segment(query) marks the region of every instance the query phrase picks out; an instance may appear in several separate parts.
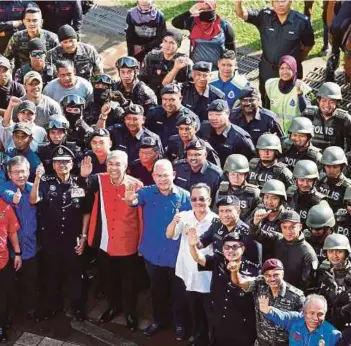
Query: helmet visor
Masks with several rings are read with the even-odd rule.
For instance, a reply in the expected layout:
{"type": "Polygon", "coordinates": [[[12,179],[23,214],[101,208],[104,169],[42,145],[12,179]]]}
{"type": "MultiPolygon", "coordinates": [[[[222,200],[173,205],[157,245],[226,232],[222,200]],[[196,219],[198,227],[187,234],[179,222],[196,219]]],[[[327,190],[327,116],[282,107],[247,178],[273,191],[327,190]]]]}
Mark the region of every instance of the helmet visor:
{"type": "Polygon", "coordinates": [[[123,58],[118,59],[116,63],[116,67],[119,68],[121,68],[125,67],[132,68],[139,67],[139,63],[138,62],[135,58],[131,57],[121,57],[123,58]]]}
{"type": "Polygon", "coordinates": [[[98,83],[102,83],[110,85],[112,84],[112,79],[108,76],[103,74],[101,75],[96,75],[92,77],[91,82],[94,84],[98,83]]]}

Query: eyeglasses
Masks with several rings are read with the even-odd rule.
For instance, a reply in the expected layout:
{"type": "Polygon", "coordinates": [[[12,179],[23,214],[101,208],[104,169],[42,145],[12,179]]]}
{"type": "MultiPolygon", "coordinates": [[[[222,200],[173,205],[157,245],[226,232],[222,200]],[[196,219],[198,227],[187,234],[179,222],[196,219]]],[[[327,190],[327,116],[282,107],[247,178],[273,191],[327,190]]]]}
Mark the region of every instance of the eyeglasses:
{"type": "Polygon", "coordinates": [[[228,251],[231,249],[234,251],[237,250],[243,246],[241,244],[237,244],[231,245],[226,244],[223,246],[223,250],[228,251]]]}
{"type": "Polygon", "coordinates": [[[30,51],[30,56],[34,58],[40,58],[45,55],[45,52],[41,51],[32,51],[31,53],[30,51]]]}
{"type": "Polygon", "coordinates": [[[112,79],[108,76],[104,74],[100,75],[96,75],[92,77],[91,82],[94,84],[98,83],[102,83],[111,85],[112,83],[112,79]]]}
{"type": "Polygon", "coordinates": [[[199,201],[200,202],[204,202],[208,200],[209,199],[202,196],[200,197],[191,197],[191,202],[195,202],[199,201]]]}

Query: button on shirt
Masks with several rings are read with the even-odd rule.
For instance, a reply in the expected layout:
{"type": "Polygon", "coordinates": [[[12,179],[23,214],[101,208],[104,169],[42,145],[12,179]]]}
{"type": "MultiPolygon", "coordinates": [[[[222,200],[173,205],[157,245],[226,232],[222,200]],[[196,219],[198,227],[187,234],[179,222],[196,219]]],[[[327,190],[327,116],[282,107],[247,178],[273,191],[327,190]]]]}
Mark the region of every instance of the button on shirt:
{"type": "MultiPolygon", "coordinates": [[[[19,241],[22,254],[22,259],[26,260],[31,258],[35,256],[37,252],[37,210],[36,206],[31,204],[29,198],[30,192],[32,188],[33,183],[26,183],[24,190],[20,192],[22,195],[19,204],[13,204],[14,210],[20,224],[20,228],[18,232],[19,241]]],[[[17,187],[12,181],[8,181],[0,185],[0,197],[6,201],[7,203],[12,204],[14,195],[17,191],[17,187]]]]}
{"type": "MultiPolygon", "coordinates": [[[[196,218],[193,210],[185,211],[180,213],[181,218],[175,229],[175,234],[173,239],[177,240],[181,237],[179,250],[176,265],[176,275],[184,281],[187,291],[193,291],[203,293],[209,293],[212,276],[212,273],[208,271],[199,272],[197,264],[191,256],[189,248],[188,237],[184,232],[188,227],[195,227],[199,236],[201,236],[210,226],[214,218],[218,218],[218,215],[209,210],[204,219],[200,221],[196,218]]],[[[213,255],[212,246],[207,247],[198,251],[205,255],[213,255]]]]}
{"type": "Polygon", "coordinates": [[[139,250],[146,260],[155,265],[161,266],[165,266],[174,268],[176,263],[180,241],[171,240],[166,238],[166,228],[172,220],[177,210],[182,211],[191,209],[189,192],[177,186],[173,185],[173,191],[167,196],[160,193],[156,185],[150,185],[138,191],[138,204],[135,206],[142,206],[143,210],[143,214],[144,228],[139,250]]]}

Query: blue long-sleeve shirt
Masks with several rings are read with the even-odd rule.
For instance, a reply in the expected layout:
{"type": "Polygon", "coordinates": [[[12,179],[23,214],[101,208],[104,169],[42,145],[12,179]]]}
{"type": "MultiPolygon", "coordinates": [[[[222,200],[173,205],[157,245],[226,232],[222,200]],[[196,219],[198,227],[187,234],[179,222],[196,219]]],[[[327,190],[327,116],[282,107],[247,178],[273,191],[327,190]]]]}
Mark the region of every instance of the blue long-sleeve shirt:
{"type": "Polygon", "coordinates": [[[31,204],[29,200],[30,192],[32,188],[33,183],[26,183],[25,189],[22,192],[21,190],[22,196],[18,204],[13,204],[13,197],[17,190],[17,186],[11,181],[7,181],[1,184],[0,189],[0,197],[5,201],[14,207],[15,212],[21,227],[18,233],[19,240],[22,253],[22,259],[26,260],[31,258],[35,256],[37,252],[37,210],[36,206],[31,204]]]}
{"type": "Polygon", "coordinates": [[[265,317],[289,332],[289,346],[315,346],[320,345],[322,340],[324,341],[324,345],[335,346],[341,338],[341,332],[328,322],[324,321],[316,330],[310,332],[306,326],[303,314],[301,312],[287,311],[283,311],[272,306],[270,311],[265,317]]]}

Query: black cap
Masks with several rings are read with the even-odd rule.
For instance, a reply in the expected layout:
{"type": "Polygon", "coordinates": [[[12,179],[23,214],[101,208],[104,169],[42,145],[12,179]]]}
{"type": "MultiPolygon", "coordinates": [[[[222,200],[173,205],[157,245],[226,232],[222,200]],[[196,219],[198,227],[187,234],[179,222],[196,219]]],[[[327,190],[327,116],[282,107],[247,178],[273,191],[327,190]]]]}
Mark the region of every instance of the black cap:
{"type": "Polygon", "coordinates": [[[61,42],[68,39],[78,39],[77,34],[74,29],[70,25],[66,24],[62,26],[61,26],[58,31],[58,37],[60,42],[61,42]]]}
{"type": "Polygon", "coordinates": [[[66,146],[60,145],[54,149],[54,150],[52,154],[52,159],[53,161],[58,160],[73,160],[75,157],[74,153],[68,148],[66,146]]]}
{"type": "Polygon", "coordinates": [[[212,71],[212,63],[204,61],[202,61],[195,63],[193,66],[193,71],[210,72],[212,71]]]}
{"type": "Polygon", "coordinates": [[[36,50],[44,51],[45,52],[47,51],[46,48],[45,42],[41,39],[37,38],[34,38],[28,42],[28,48],[29,52],[36,50]]]}
{"type": "Polygon", "coordinates": [[[259,95],[258,94],[257,89],[250,86],[248,87],[243,88],[239,94],[238,99],[240,99],[240,100],[247,97],[253,97],[257,99],[259,99],[259,95]]]}
{"type": "Polygon", "coordinates": [[[222,206],[226,206],[231,205],[235,206],[240,207],[240,200],[235,196],[224,196],[219,199],[216,204],[217,207],[222,206]]]}
{"type": "Polygon", "coordinates": [[[25,123],[23,122],[18,122],[20,123],[16,123],[13,129],[13,133],[18,132],[16,131],[21,131],[30,136],[32,135],[32,131],[30,127],[25,123]]]}
{"type": "Polygon", "coordinates": [[[171,28],[168,28],[163,36],[164,37],[165,37],[169,36],[173,38],[177,44],[178,48],[179,47],[181,46],[183,37],[181,32],[179,30],[171,28]]]}
{"type": "Polygon", "coordinates": [[[296,211],[292,210],[284,210],[281,214],[280,218],[280,222],[288,221],[298,223],[302,222],[301,221],[300,216],[296,211]]]}
{"type": "Polygon", "coordinates": [[[244,244],[245,244],[245,237],[239,232],[234,231],[229,233],[224,236],[222,242],[222,247],[226,242],[233,241],[240,242],[244,244]]]}
{"type": "Polygon", "coordinates": [[[125,112],[124,115],[125,116],[129,114],[139,115],[143,115],[144,113],[144,108],[141,106],[140,105],[131,103],[131,104],[124,109],[125,112]]]}
{"type": "Polygon", "coordinates": [[[139,145],[139,149],[142,148],[158,148],[158,145],[156,139],[148,136],[149,137],[144,137],[140,140],[139,145]]]}
{"type": "Polygon", "coordinates": [[[161,96],[165,94],[176,94],[181,93],[181,89],[179,85],[174,83],[172,83],[164,85],[160,92],[160,94],[161,96]]]}
{"type": "Polygon", "coordinates": [[[89,140],[90,140],[94,139],[92,138],[97,136],[100,137],[107,137],[109,138],[110,136],[109,131],[106,129],[101,128],[99,129],[95,129],[91,134],[89,140]]]}
{"type": "Polygon", "coordinates": [[[208,111],[220,112],[225,111],[229,111],[229,106],[226,100],[221,99],[217,99],[217,100],[212,101],[210,105],[208,107],[208,111]]]}
{"type": "Polygon", "coordinates": [[[176,122],[176,126],[185,125],[197,124],[197,119],[190,115],[183,115],[179,117],[176,122]]]}
{"type": "Polygon", "coordinates": [[[204,141],[197,139],[190,142],[189,143],[186,148],[186,151],[191,150],[205,150],[206,148],[204,141]]]}
{"type": "Polygon", "coordinates": [[[41,11],[39,7],[36,3],[32,2],[29,2],[26,8],[25,9],[24,13],[30,12],[31,13],[35,12],[36,13],[42,12],[41,11]]]}
{"type": "Polygon", "coordinates": [[[36,105],[31,101],[25,100],[18,106],[17,111],[18,112],[22,112],[20,111],[28,110],[32,112],[34,115],[36,112],[36,105]]]}

